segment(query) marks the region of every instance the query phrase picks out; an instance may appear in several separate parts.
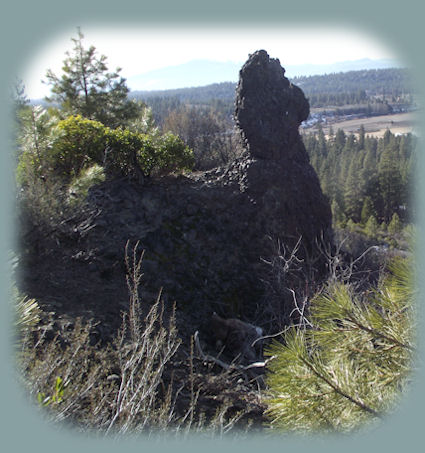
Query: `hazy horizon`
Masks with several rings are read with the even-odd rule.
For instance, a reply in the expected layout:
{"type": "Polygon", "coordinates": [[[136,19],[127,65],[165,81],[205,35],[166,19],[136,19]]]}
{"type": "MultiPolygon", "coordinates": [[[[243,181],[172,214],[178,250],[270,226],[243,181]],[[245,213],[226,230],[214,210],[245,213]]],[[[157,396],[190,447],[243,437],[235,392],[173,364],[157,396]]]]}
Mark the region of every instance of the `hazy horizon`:
{"type": "MultiPolygon", "coordinates": [[[[400,65],[399,58],[374,38],[354,30],[325,28],[259,29],[252,30],[244,29],[237,30],[220,28],[202,29],[165,29],[155,28],[139,30],[135,29],[104,29],[84,27],[81,30],[84,35],[83,46],[87,48],[92,45],[96,48],[98,55],[106,55],[109,70],[114,70],[118,67],[122,68],[121,75],[127,79],[128,85],[133,91],[132,82],[136,77],[159,74],[166,78],[165,71],[178,67],[183,69],[179,77],[184,78],[184,68],[188,68],[187,79],[191,78],[191,62],[202,60],[224,65],[233,65],[235,75],[232,80],[225,80],[216,76],[215,80],[207,83],[200,81],[199,86],[224,81],[236,81],[239,69],[251,53],[259,49],[265,49],[272,58],[278,58],[287,71],[287,77],[312,74],[291,73],[291,68],[335,65],[342,62],[353,62],[363,60],[392,60],[400,65]]],[[[27,96],[32,99],[40,99],[49,94],[49,87],[42,83],[48,69],[52,69],[55,74],[60,75],[63,61],[67,51],[72,53],[73,43],[70,38],[77,38],[77,26],[64,32],[59,36],[52,36],[52,40],[34,50],[32,60],[23,65],[21,78],[26,88],[27,96]]],[[[170,73],[170,80],[160,88],[155,83],[154,77],[147,85],[147,90],[169,89],[175,75],[170,73]]],[[[189,80],[187,86],[193,85],[189,80]]]]}

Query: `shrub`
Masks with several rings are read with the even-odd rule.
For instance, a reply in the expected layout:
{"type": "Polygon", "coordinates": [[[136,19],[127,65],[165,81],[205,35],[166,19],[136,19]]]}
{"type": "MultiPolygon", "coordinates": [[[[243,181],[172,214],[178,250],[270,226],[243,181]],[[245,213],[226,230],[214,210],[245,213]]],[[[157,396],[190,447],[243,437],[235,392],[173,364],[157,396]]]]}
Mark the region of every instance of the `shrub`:
{"type": "MultiPolygon", "coordinates": [[[[164,433],[184,436],[195,431],[207,436],[223,435],[234,428],[244,414],[243,410],[236,413],[226,400],[217,406],[216,414],[208,415],[198,407],[202,383],[195,382],[195,378],[201,375],[194,370],[193,343],[188,360],[187,372],[175,383],[171,361],[181,343],[175,324],[175,308],[167,310],[160,296],[149,306],[140,299],[139,290],[143,253],[139,255],[136,244],[131,254],[126,246],[127,281],[130,301],[128,313],[123,314],[122,327],[110,343],[93,345],[93,323],[76,319],[65,329],[60,329],[55,337],[51,339],[51,331],[41,323],[31,324],[32,334],[22,337],[17,361],[22,372],[21,379],[33,400],[45,413],[50,421],[57,422],[65,420],[71,422],[81,431],[96,431],[100,434],[111,434],[115,437],[141,432],[148,435],[164,433]]],[[[228,383],[227,374],[218,376],[228,383]]],[[[181,355],[177,361],[181,367],[181,355]]]]}
{"type": "Polygon", "coordinates": [[[95,164],[102,165],[103,163],[105,150],[107,146],[109,129],[100,122],[86,119],[79,115],[68,117],[58,123],[58,128],[62,133],[52,146],[52,156],[55,165],[54,170],[55,174],[68,180],[78,175],[82,170],[95,164]]]}
{"type": "Polygon", "coordinates": [[[20,156],[17,173],[21,185],[29,180],[29,176],[33,174],[40,177],[44,180],[51,179],[59,179],[65,184],[69,184],[73,178],[79,179],[83,171],[95,165],[105,167],[109,173],[131,174],[137,165],[145,176],[168,173],[179,170],[188,169],[193,165],[193,153],[180,138],[170,133],[161,136],[155,130],[153,134],[144,134],[121,128],[111,129],[96,121],[86,119],[79,115],[71,116],[52,125],[46,112],[37,110],[24,124],[22,141],[25,145],[24,151],[20,156]]]}
{"type": "MultiPolygon", "coordinates": [[[[156,173],[165,174],[180,170],[190,170],[194,163],[194,158],[193,153],[184,143],[179,137],[170,133],[166,133],[158,139],[157,144],[156,142],[157,148],[155,154],[155,158],[156,162],[153,169],[156,173]]],[[[142,152],[142,161],[144,160],[142,152]]]]}
{"type": "Polygon", "coordinates": [[[30,393],[41,406],[48,406],[49,416],[54,421],[69,420],[84,430],[95,428],[103,433],[114,432],[121,435],[131,430],[142,430],[165,429],[173,418],[173,403],[167,390],[160,399],[162,380],[165,367],[175,353],[180,343],[175,325],[174,310],[170,315],[168,323],[164,322],[164,307],[160,296],[143,317],[139,291],[141,258],[136,257],[137,250],[135,246],[132,257],[127,255],[126,261],[128,273],[127,281],[130,295],[130,312],[123,316],[123,322],[114,344],[99,348],[91,345],[92,322],[83,323],[81,319],[76,319],[72,330],[64,331],[54,339],[47,340],[42,325],[37,330],[38,334],[26,336],[23,340],[18,362],[23,373],[23,381],[30,393]]]}

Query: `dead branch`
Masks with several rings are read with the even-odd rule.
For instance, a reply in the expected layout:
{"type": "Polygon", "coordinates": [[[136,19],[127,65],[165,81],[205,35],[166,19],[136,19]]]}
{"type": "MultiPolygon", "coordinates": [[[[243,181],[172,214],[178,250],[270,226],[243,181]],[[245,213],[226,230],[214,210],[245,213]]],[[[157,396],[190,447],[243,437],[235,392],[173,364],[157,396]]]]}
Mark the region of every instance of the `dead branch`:
{"type": "Polygon", "coordinates": [[[219,359],[210,355],[204,353],[200,344],[199,337],[199,333],[197,330],[194,335],[194,340],[196,348],[200,356],[204,361],[211,362],[215,363],[221,367],[226,370],[234,369],[242,371],[245,371],[252,368],[262,368],[266,366],[268,362],[274,358],[274,356],[262,362],[255,362],[250,364],[246,366],[239,365],[232,363],[230,364],[226,363],[219,359]]]}

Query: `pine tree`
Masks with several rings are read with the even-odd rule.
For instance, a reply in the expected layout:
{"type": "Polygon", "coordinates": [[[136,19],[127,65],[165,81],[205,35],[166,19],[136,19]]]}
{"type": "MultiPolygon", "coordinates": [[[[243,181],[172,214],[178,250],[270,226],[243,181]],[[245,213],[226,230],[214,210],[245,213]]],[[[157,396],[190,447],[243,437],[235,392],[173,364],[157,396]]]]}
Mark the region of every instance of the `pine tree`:
{"type": "Polygon", "coordinates": [[[48,178],[54,165],[52,157],[52,147],[54,143],[61,135],[57,127],[58,119],[49,115],[47,111],[39,106],[22,109],[19,116],[20,122],[20,129],[18,137],[19,150],[18,155],[17,178],[19,185],[25,185],[38,179],[44,181],[48,178]]]}
{"type": "Polygon", "coordinates": [[[319,124],[318,133],[318,152],[322,157],[326,157],[328,153],[326,139],[321,124],[319,124]]]}
{"type": "Polygon", "coordinates": [[[365,232],[369,237],[374,238],[375,238],[378,232],[378,223],[376,219],[372,214],[368,219],[365,225],[365,232]]]}
{"type": "Polygon", "coordinates": [[[314,328],[291,327],[283,336],[282,342],[274,341],[266,353],[273,358],[268,365],[267,382],[269,390],[266,413],[269,417],[271,429],[287,431],[348,431],[360,428],[366,423],[381,419],[392,410],[407,389],[414,351],[413,340],[415,314],[413,304],[414,295],[413,276],[410,260],[398,258],[391,265],[389,275],[382,279],[375,291],[367,296],[359,296],[349,284],[332,283],[311,302],[311,315],[306,324],[314,328]]]}
{"type": "Polygon", "coordinates": [[[364,200],[364,201],[361,213],[361,221],[363,224],[367,224],[366,223],[371,216],[374,216],[376,220],[376,215],[374,207],[372,200],[370,196],[366,196],[364,200]]]}
{"type": "Polygon", "coordinates": [[[363,125],[364,124],[362,124],[359,129],[358,145],[358,149],[360,150],[364,150],[365,148],[365,129],[363,125]]]}
{"type": "Polygon", "coordinates": [[[347,220],[345,215],[341,208],[336,200],[332,200],[331,207],[333,222],[335,226],[339,226],[341,227],[345,226],[347,220]]]}
{"type": "Polygon", "coordinates": [[[113,128],[124,124],[127,120],[136,118],[141,112],[140,105],[128,99],[127,95],[129,91],[124,78],[119,75],[121,69],[117,68],[115,72],[109,72],[106,63],[107,57],[103,55],[97,57],[95,46],[90,46],[87,50],[83,45],[84,36],[78,28],[78,38],[72,38],[74,45],[73,54],[67,52],[62,68],[63,72],[61,77],[57,76],[49,69],[46,74],[47,84],[51,85],[52,96],[47,98],[47,102],[58,102],[66,115],[75,115],[79,114],[88,119],[99,121],[105,125],[113,128]]]}
{"type": "Polygon", "coordinates": [[[348,172],[346,182],[344,188],[344,199],[345,211],[346,215],[350,218],[355,222],[360,221],[361,212],[363,204],[363,187],[361,183],[360,176],[360,171],[358,161],[356,157],[357,156],[353,156],[348,172]]]}
{"type": "Polygon", "coordinates": [[[345,145],[346,140],[346,136],[343,130],[342,129],[338,129],[336,134],[335,137],[335,146],[338,153],[341,152],[345,145]]]}
{"type": "Polygon", "coordinates": [[[399,217],[397,213],[394,213],[388,226],[388,232],[391,234],[395,234],[400,233],[402,229],[402,225],[399,217]]]}
{"type": "Polygon", "coordinates": [[[382,218],[389,223],[393,213],[398,211],[400,205],[403,203],[404,193],[401,175],[396,154],[396,149],[391,143],[384,148],[380,159],[378,176],[379,186],[379,190],[382,200],[382,218]]]}

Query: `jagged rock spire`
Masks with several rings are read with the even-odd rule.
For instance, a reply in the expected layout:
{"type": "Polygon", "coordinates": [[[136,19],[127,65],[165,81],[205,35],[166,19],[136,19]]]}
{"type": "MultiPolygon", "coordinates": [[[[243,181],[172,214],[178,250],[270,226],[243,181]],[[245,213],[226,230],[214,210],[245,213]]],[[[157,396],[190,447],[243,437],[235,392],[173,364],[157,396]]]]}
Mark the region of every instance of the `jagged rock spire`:
{"type": "Polygon", "coordinates": [[[243,141],[243,145],[250,153],[254,157],[265,159],[274,159],[291,158],[294,152],[293,145],[299,140],[298,127],[309,116],[309,104],[301,89],[289,82],[285,75],[285,71],[281,66],[279,60],[270,58],[266,51],[260,50],[251,55],[240,71],[240,77],[236,93],[236,102],[235,119],[243,141]]]}

